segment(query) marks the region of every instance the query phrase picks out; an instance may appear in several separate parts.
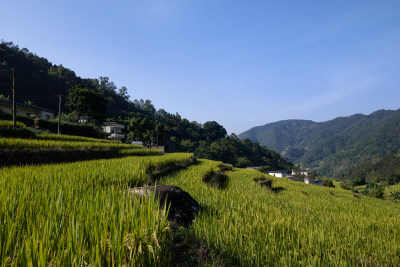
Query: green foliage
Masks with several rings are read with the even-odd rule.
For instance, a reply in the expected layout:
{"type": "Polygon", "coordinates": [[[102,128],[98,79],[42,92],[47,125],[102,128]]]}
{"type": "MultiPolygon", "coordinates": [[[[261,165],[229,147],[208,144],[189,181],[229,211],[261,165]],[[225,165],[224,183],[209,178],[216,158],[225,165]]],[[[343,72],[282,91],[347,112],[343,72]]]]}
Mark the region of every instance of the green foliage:
{"type": "Polygon", "coordinates": [[[388,197],[389,200],[396,201],[400,201],[400,191],[391,191],[388,197]]]}
{"type": "Polygon", "coordinates": [[[233,170],[233,166],[230,164],[221,164],[220,163],[219,168],[221,172],[231,171],[233,170]]]}
{"type": "Polygon", "coordinates": [[[345,190],[352,190],[354,189],[354,185],[349,181],[345,181],[340,183],[340,187],[345,190]]]}
{"type": "Polygon", "coordinates": [[[256,182],[256,183],[262,187],[264,187],[268,189],[272,189],[272,179],[267,178],[264,176],[260,176],[252,179],[256,182]]]}
{"type": "Polygon", "coordinates": [[[204,183],[205,183],[213,187],[220,189],[225,189],[228,185],[228,181],[229,183],[228,177],[224,172],[220,171],[217,171],[211,170],[205,174],[202,179],[204,183]]]}
{"type": "Polygon", "coordinates": [[[83,119],[88,121],[100,125],[105,121],[106,115],[106,100],[102,97],[100,93],[97,93],[93,90],[87,88],[80,84],[76,85],[69,90],[69,92],[66,105],[71,109],[75,116],[75,120],[78,124],[78,122],[83,119]]]}
{"type": "Polygon", "coordinates": [[[400,182],[400,174],[396,173],[394,173],[390,174],[387,178],[386,176],[385,182],[386,181],[388,185],[393,185],[400,182]]]}
{"type": "Polygon", "coordinates": [[[360,163],[349,169],[347,173],[343,176],[346,178],[362,175],[365,176],[366,182],[373,182],[376,177],[381,181],[385,181],[390,184],[394,184],[394,180],[400,172],[400,154],[397,150],[397,152],[390,152],[382,157],[376,157],[372,160],[360,163]]]}
{"type": "Polygon", "coordinates": [[[383,187],[379,184],[373,183],[371,183],[367,185],[365,189],[360,192],[363,194],[372,197],[379,198],[383,198],[384,196],[384,191],[383,187]]]}
{"type": "Polygon", "coordinates": [[[351,182],[353,186],[357,186],[364,185],[366,183],[365,178],[365,176],[363,174],[359,174],[361,175],[358,175],[352,178],[351,181],[351,182]]]}
{"type": "Polygon", "coordinates": [[[226,162],[238,167],[259,166],[268,165],[275,169],[290,169],[293,165],[287,162],[278,154],[274,151],[269,150],[265,147],[260,146],[258,143],[253,142],[248,139],[242,140],[239,139],[233,134],[227,137],[223,138],[211,143],[208,148],[207,141],[199,142],[199,146],[194,152],[198,158],[206,158],[226,162]]]}
{"type": "Polygon", "coordinates": [[[207,142],[211,143],[220,139],[226,137],[227,133],[223,126],[214,121],[205,122],[202,129],[204,133],[205,139],[207,142]]]}
{"type": "Polygon", "coordinates": [[[325,178],[323,178],[322,186],[329,187],[335,187],[331,179],[325,178]]]}
{"type": "Polygon", "coordinates": [[[156,121],[148,117],[133,117],[126,121],[127,125],[127,142],[130,143],[133,141],[142,141],[145,147],[149,147],[156,144],[157,136],[157,128],[158,130],[158,144],[163,144],[164,142],[163,138],[165,129],[163,124],[159,123],[156,121]]]}
{"type": "Polygon", "coordinates": [[[258,172],[259,170],[260,172],[268,174],[270,171],[273,171],[273,168],[270,166],[261,166],[258,168],[258,172]]]}
{"type": "Polygon", "coordinates": [[[58,110],[58,95],[62,95],[66,96],[68,89],[77,84],[82,84],[91,89],[96,89],[96,80],[92,79],[83,79],[79,77],[72,71],[62,66],[54,65],[46,59],[28,51],[25,47],[21,49],[16,45],[11,42],[0,42],[0,94],[7,96],[12,94],[11,90],[12,86],[12,69],[15,69],[15,73],[17,81],[17,101],[23,102],[24,98],[20,96],[29,96],[30,100],[39,106],[54,110],[58,110]]]}

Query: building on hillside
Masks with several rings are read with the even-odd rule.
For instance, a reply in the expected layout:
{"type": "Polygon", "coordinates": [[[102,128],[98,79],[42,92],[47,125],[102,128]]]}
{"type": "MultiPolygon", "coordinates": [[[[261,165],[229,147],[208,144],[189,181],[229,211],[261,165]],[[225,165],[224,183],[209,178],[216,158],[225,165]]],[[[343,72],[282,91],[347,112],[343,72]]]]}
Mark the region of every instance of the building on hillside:
{"type": "Polygon", "coordinates": [[[287,171],[283,170],[278,170],[274,171],[270,171],[268,174],[272,176],[281,178],[285,177],[289,177],[289,173],[287,171]]]}
{"type": "MultiPolygon", "coordinates": [[[[44,119],[49,120],[54,119],[54,111],[44,108],[38,106],[28,105],[23,103],[17,102],[16,103],[16,108],[17,114],[18,114],[26,116],[35,116],[35,117],[44,119]]],[[[12,113],[13,107],[13,102],[9,100],[1,99],[0,100],[0,110],[1,110],[5,112],[12,113]]]]}
{"type": "Polygon", "coordinates": [[[305,178],[304,181],[306,184],[311,184],[315,185],[322,186],[323,181],[319,179],[320,180],[314,180],[309,178],[305,178]]]}
{"type": "Polygon", "coordinates": [[[105,122],[103,126],[102,127],[103,131],[109,134],[109,138],[113,140],[120,141],[126,137],[124,136],[126,135],[122,134],[122,130],[126,128],[125,127],[123,124],[115,122],[105,122]]]}

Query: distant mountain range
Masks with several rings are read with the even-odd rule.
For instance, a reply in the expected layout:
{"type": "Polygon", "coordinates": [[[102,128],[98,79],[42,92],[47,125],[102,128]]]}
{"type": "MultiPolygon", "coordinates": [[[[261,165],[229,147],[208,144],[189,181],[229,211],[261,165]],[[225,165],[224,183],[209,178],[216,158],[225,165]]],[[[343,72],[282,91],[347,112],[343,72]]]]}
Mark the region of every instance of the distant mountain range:
{"type": "Polygon", "coordinates": [[[368,160],[376,156],[381,157],[390,151],[399,151],[400,147],[400,109],[395,111],[389,110],[379,110],[369,115],[357,114],[347,117],[339,117],[329,121],[319,123],[308,120],[288,120],[271,123],[256,127],[242,133],[238,137],[242,139],[248,138],[282,154],[287,159],[297,164],[303,165],[306,167],[314,168],[323,174],[328,175],[336,175],[347,170],[355,164],[368,160]]]}

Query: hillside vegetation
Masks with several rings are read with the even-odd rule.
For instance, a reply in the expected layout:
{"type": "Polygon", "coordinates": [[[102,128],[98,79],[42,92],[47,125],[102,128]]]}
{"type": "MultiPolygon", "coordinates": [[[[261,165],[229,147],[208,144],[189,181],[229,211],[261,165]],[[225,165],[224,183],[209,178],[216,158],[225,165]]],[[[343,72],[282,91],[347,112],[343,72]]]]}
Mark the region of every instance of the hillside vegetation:
{"type": "Polygon", "coordinates": [[[367,182],[379,181],[380,182],[386,182],[390,185],[396,183],[394,182],[400,183],[400,177],[398,178],[396,177],[400,175],[400,152],[389,152],[383,157],[376,157],[366,162],[360,163],[349,169],[345,176],[349,178],[354,177],[361,177],[367,182]],[[397,182],[389,178],[397,178],[397,182]]]}
{"type": "MultiPolygon", "coordinates": [[[[228,135],[224,127],[213,120],[203,124],[183,118],[177,113],[170,113],[161,108],[157,110],[149,100],[131,100],[126,87],[123,86],[119,88],[107,77],[91,78],[82,78],[77,76],[74,71],[60,65],[56,65],[24,48],[20,48],[11,42],[1,41],[0,46],[0,98],[9,98],[12,94],[12,70],[15,69],[16,75],[16,97],[19,101],[57,110],[59,101],[58,95],[62,95],[62,118],[61,133],[91,137],[103,137],[96,125],[76,125],[77,118],[68,102],[72,88],[80,88],[93,90],[95,95],[101,95],[106,104],[106,113],[103,109],[94,113],[105,113],[108,121],[116,121],[125,125],[126,142],[141,141],[146,145],[156,144],[163,145],[166,152],[188,152],[193,153],[198,157],[224,161],[238,167],[257,166],[268,166],[274,169],[291,169],[292,164],[286,161],[277,153],[249,140],[239,140],[235,134],[228,135]]],[[[57,132],[58,121],[39,120],[39,128],[51,132],[57,132]]],[[[28,128],[33,126],[32,118],[17,116],[19,121],[23,122],[28,128]]],[[[11,114],[0,111],[0,120],[11,120],[11,114]]]]}
{"type": "Polygon", "coordinates": [[[315,168],[322,173],[326,175],[335,175],[341,172],[345,172],[352,166],[358,163],[371,159],[376,156],[384,156],[388,151],[400,151],[400,110],[393,111],[387,110],[381,110],[368,115],[357,114],[349,117],[340,117],[330,121],[318,123],[312,121],[296,120],[290,120],[267,124],[263,126],[255,127],[239,135],[239,138],[248,138],[261,144],[282,154],[286,159],[308,167],[315,168]]]}

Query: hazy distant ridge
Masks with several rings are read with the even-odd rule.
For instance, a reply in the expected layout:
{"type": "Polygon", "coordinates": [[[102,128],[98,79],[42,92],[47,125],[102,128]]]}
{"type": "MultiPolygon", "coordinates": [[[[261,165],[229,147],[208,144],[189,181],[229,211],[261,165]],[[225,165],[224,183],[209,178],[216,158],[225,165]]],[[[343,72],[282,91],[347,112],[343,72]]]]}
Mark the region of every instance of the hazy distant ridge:
{"type": "Polygon", "coordinates": [[[389,110],[380,110],[368,115],[357,114],[347,117],[339,117],[329,121],[319,123],[307,120],[287,120],[266,124],[262,126],[254,127],[238,135],[240,139],[248,138],[283,154],[285,158],[308,167],[316,167],[326,174],[333,174],[347,169],[354,164],[367,160],[377,155],[382,156],[389,151],[395,151],[400,149],[400,109],[395,111],[389,110]]]}

